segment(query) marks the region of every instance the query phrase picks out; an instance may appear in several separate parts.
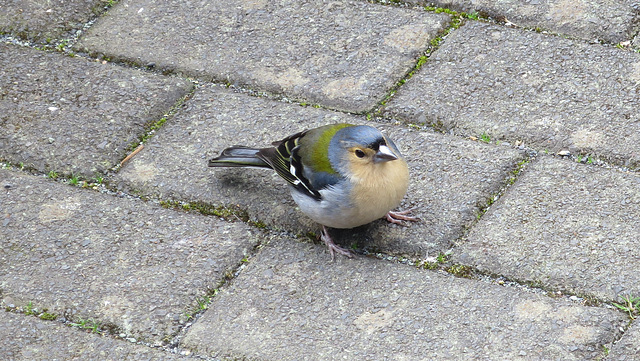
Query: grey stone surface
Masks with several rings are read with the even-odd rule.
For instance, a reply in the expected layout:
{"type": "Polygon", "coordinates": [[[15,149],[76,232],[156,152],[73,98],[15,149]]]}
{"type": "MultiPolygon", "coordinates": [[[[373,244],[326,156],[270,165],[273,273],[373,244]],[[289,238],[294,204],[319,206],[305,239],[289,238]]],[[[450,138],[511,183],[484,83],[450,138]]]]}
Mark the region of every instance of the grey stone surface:
{"type": "Polygon", "coordinates": [[[544,157],[530,166],[511,189],[492,206],[454,252],[454,261],[475,266],[484,271],[523,281],[540,283],[544,286],[569,291],[573,293],[595,295],[601,299],[614,300],[621,294],[640,294],[640,240],[637,233],[640,228],[640,178],[638,174],[621,172],[559,159],[544,157]]]}
{"type": "Polygon", "coordinates": [[[199,3],[178,1],[132,0],[121,2],[99,20],[79,42],[78,49],[138,63],[144,66],[150,63],[161,69],[174,71],[207,80],[227,81],[257,90],[283,94],[290,97],[339,109],[360,112],[371,109],[382,100],[391,87],[415,65],[416,58],[427,49],[429,42],[449,21],[448,16],[358,1],[301,1],[295,0],[267,1],[218,1],[199,3]]]}
{"type": "Polygon", "coordinates": [[[193,358],[181,356],[120,340],[99,336],[61,325],[57,322],[41,321],[34,317],[0,311],[0,358],[9,361],[69,360],[193,360],[193,358]]]}
{"type": "Polygon", "coordinates": [[[11,170],[0,170],[0,308],[18,310],[30,305],[59,315],[54,322],[0,310],[0,360],[77,359],[178,359],[174,354],[142,345],[173,345],[197,358],[268,360],[627,360],[639,359],[639,323],[608,304],[592,307],[525,286],[530,284],[614,302],[619,294],[638,294],[640,173],[628,173],[542,156],[542,150],[580,152],[629,166],[640,165],[640,53],[589,42],[596,38],[638,48],[638,0],[587,0],[435,0],[451,8],[479,9],[524,26],[537,26],[564,34],[555,36],[468,20],[448,34],[420,70],[398,92],[374,123],[397,142],[411,165],[412,183],[401,209],[413,208],[422,221],[403,228],[381,220],[354,230],[335,232],[338,243],[391,254],[409,254],[422,259],[452,248],[452,261],[515,281],[501,287],[486,279],[467,279],[367,257],[329,259],[324,245],[292,241],[250,225],[155,206],[153,198],[207,203],[248,210],[249,218],[298,235],[320,228],[296,209],[282,179],[263,169],[208,169],[206,161],[231,144],[264,145],[302,129],[340,121],[367,123],[366,117],[286,103],[288,99],[356,113],[372,109],[413,66],[438,31],[447,26],[449,16],[386,1],[238,0],[226,1],[120,0],[81,36],[102,0],[0,0],[0,33],[40,42],[79,35],[76,58],[14,45],[0,44],[0,169],[22,162],[37,173],[52,171],[90,178],[101,172],[110,183],[106,194],[11,170]],[[192,88],[188,80],[159,74],[178,73],[205,83],[213,81],[276,94],[282,101],[239,94],[211,84],[201,86],[113,178],[110,169],[127,154],[126,147],[192,88]],[[513,166],[525,156],[515,148],[517,140],[541,152],[477,224],[475,216],[491,195],[503,188],[513,166]],[[63,324],[92,318],[117,333],[142,341],[136,344],[114,337],[93,335],[63,324]],[[191,329],[185,319],[200,307],[197,299],[216,287],[221,291],[191,329]],[[433,124],[447,135],[395,122],[433,124]],[[469,140],[485,132],[501,145],[469,140]],[[123,193],[149,195],[148,204],[123,193]],[[82,57],[106,55],[101,64],[82,57]]]}
{"type": "MultiPolygon", "coordinates": [[[[235,144],[262,147],[302,130],[337,122],[363,123],[365,118],[335,112],[238,94],[217,86],[200,88],[177,116],[152,138],[141,152],[130,160],[116,176],[113,183],[120,189],[163,199],[178,199],[184,201],[202,201],[216,205],[239,206],[248,211],[251,218],[276,227],[299,233],[319,230],[319,226],[296,209],[285,182],[273,172],[257,169],[213,169],[207,167],[207,160],[218,155],[222,149],[235,144]]],[[[433,133],[411,130],[402,126],[374,123],[395,141],[409,162],[412,180],[403,208],[417,207],[415,213],[423,220],[406,227],[391,225],[382,220],[352,232],[348,231],[336,233],[343,243],[354,243],[394,253],[423,253],[445,251],[450,245],[450,241],[459,237],[465,227],[475,220],[479,205],[486,203],[489,196],[500,188],[511,168],[524,156],[510,148],[493,146],[433,133]]]]}
{"type": "Polygon", "coordinates": [[[65,32],[79,29],[94,16],[100,12],[105,5],[105,1],[99,0],[57,0],[53,1],[37,0],[9,0],[0,2],[0,33],[6,33],[26,39],[45,42],[49,39],[58,40],[62,38],[65,32]]]}
{"type": "Polygon", "coordinates": [[[0,43],[0,158],[15,163],[22,163],[43,172],[51,170],[61,173],[80,175],[89,178],[114,166],[126,155],[126,148],[143,134],[145,125],[159,120],[165,112],[190,90],[191,84],[183,79],[159,76],[108,64],[93,63],[79,58],[72,58],[58,54],[0,43]]]}
{"type": "Polygon", "coordinates": [[[631,361],[640,360],[640,324],[638,319],[636,319],[630,328],[624,334],[621,339],[612,346],[608,355],[605,359],[607,361],[631,361]]]}
{"type": "Polygon", "coordinates": [[[471,22],[451,34],[418,73],[403,86],[389,103],[386,114],[414,122],[440,123],[460,134],[477,135],[487,132],[493,139],[521,140],[539,150],[557,151],[566,148],[574,152],[590,153],[598,156],[633,165],[640,165],[640,89],[640,54],[615,48],[581,42],[477,22],[471,22]]]}
{"type": "Polygon", "coordinates": [[[423,4],[427,3],[468,12],[479,12],[501,20],[505,19],[517,25],[532,28],[541,28],[553,32],[590,40],[601,40],[616,43],[630,39],[638,30],[637,23],[640,11],[640,4],[634,0],[503,0],[499,1],[485,0],[437,0],[433,1],[415,0],[409,0],[409,2],[423,4]]]}
{"type": "Polygon", "coordinates": [[[0,284],[2,302],[22,307],[29,303],[72,320],[93,318],[107,325],[114,325],[128,335],[154,342],[164,341],[176,332],[185,320],[185,313],[197,309],[196,299],[217,286],[231,269],[265,236],[244,224],[225,222],[215,218],[179,212],[128,199],[123,199],[76,187],[59,184],[40,177],[27,176],[3,169],[0,173],[2,220],[2,245],[0,252],[0,284]]]}
{"type": "Polygon", "coordinates": [[[323,247],[288,241],[277,241],[266,247],[234,282],[232,286],[219,294],[205,313],[190,329],[181,344],[195,352],[222,357],[248,358],[254,360],[390,360],[591,360],[603,355],[603,345],[611,342],[626,320],[626,316],[613,310],[584,306],[512,289],[363,257],[353,260],[341,258],[332,264],[321,255],[323,247]]]}

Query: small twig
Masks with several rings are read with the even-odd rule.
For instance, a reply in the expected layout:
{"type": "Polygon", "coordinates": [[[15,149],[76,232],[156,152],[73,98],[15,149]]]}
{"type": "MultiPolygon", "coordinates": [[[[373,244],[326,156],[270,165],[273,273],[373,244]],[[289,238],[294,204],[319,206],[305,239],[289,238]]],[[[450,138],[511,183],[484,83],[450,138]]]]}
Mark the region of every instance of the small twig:
{"type": "Polygon", "coordinates": [[[124,158],[120,163],[120,167],[122,167],[124,163],[125,163],[138,153],[144,148],[144,144],[140,144],[137,148],[124,158]]]}

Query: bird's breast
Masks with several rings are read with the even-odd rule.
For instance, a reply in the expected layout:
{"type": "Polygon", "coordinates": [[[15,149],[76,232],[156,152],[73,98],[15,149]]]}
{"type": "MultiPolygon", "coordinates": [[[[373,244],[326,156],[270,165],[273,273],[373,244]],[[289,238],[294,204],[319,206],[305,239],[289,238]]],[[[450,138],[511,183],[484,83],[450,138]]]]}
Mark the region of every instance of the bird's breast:
{"type": "Polygon", "coordinates": [[[362,225],[384,216],[391,210],[399,205],[406,193],[408,187],[409,173],[407,163],[402,159],[386,162],[362,169],[358,172],[354,172],[353,187],[351,194],[352,202],[357,211],[355,217],[362,225]]]}

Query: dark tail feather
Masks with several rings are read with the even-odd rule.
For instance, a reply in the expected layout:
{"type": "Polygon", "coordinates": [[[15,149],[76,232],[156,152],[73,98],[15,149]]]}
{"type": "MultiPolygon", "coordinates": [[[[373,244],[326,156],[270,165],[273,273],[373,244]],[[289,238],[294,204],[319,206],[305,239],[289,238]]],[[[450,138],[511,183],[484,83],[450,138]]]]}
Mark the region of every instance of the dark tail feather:
{"type": "Polygon", "coordinates": [[[243,146],[233,146],[222,151],[222,153],[217,157],[209,160],[208,165],[210,167],[251,167],[270,168],[272,167],[257,156],[259,149],[251,148],[243,146]]]}

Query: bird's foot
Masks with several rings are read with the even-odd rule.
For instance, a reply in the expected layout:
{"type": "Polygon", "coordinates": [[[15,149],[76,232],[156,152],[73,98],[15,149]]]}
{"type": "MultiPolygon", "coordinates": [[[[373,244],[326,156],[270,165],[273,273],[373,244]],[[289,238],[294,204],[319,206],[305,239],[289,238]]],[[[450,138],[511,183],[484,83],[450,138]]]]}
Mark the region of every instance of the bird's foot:
{"type": "Polygon", "coordinates": [[[393,212],[395,211],[390,211],[385,215],[386,220],[392,223],[401,225],[404,224],[400,221],[419,221],[419,218],[415,217],[407,216],[407,214],[408,214],[415,210],[415,208],[413,208],[403,211],[393,212]]]}
{"type": "Polygon", "coordinates": [[[349,250],[339,246],[335,244],[333,240],[329,234],[325,226],[324,225],[321,234],[321,240],[327,245],[329,253],[330,253],[332,261],[335,259],[335,252],[345,256],[349,258],[353,258],[354,256],[353,252],[349,250]]]}

